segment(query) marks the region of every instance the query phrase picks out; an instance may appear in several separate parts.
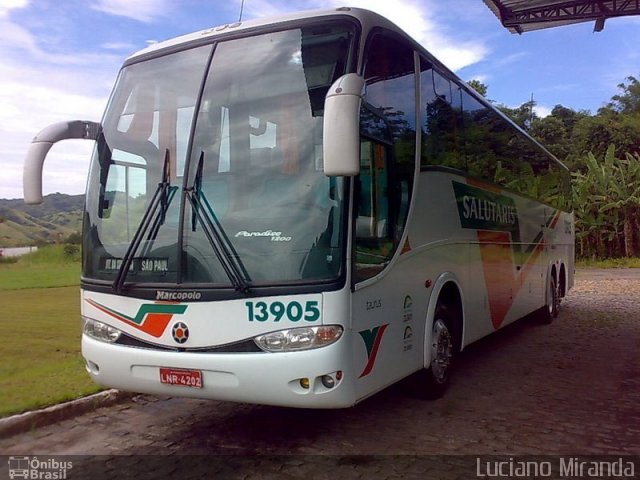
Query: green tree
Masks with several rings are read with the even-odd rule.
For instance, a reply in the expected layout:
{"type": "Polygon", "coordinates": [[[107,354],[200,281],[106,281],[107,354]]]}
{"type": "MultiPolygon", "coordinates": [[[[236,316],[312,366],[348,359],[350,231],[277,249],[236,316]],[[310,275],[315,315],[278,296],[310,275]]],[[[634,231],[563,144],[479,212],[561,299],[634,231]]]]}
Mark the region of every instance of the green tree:
{"type": "Polygon", "coordinates": [[[572,136],[576,124],[583,118],[589,117],[589,113],[585,111],[576,111],[561,105],[556,105],[552,110],[550,115],[536,120],[531,127],[530,133],[548,149],[571,168],[580,167],[584,163],[581,155],[577,155],[572,136]]]}
{"type": "Polygon", "coordinates": [[[578,153],[583,155],[591,152],[597,157],[603,157],[612,144],[620,158],[624,158],[625,153],[640,153],[640,118],[620,113],[607,109],[601,109],[597,115],[579,120],[575,126],[572,136],[574,147],[578,153]]]}
{"type": "Polygon", "coordinates": [[[566,127],[560,119],[552,116],[548,116],[533,123],[531,127],[530,134],[561,160],[563,160],[571,153],[571,146],[566,127]]]}
{"type": "MultiPolygon", "coordinates": [[[[612,212],[623,225],[624,255],[628,257],[638,256],[637,246],[638,242],[638,212],[640,208],[640,155],[626,153],[624,159],[618,159],[614,162],[612,174],[613,180],[606,195],[608,202],[600,208],[603,213],[612,212]]],[[[614,157],[614,152],[611,148],[606,154],[614,157]]]]}
{"type": "Polygon", "coordinates": [[[514,122],[522,128],[526,130],[529,130],[534,122],[540,119],[539,118],[534,110],[536,103],[535,101],[528,101],[516,108],[511,108],[504,105],[498,105],[497,107],[514,122]]]}
{"type": "Polygon", "coordinates": [[[576,123],[572,132],[575,152],[583,156],[591,152],[597,157],[603,157],[611,145],[615,146],[616,153],[620,159],[624,159],[627,153],[640,153],[640,82],[634,76],[628,76],[626,82],[618,85],[620,93],[613,96],[606,106],[598,110],[597,115],[580,118],[576,123]]]}
{"type": "Polygon", "coordinates": [[[573,205],[576,216],[576,233],[579,255],[585,257],[614,257],[622,255],[630,257],[639,255],[638,244],[640,240],[638,231],[640,204],[640,155],[626,153],[623,159],[617,158],[613,144],[607,150],[601,161],[591,152],[585,158],[585,170],[574,172],[573,205]]]}
{"type": "Polygon", "coordinates": [[[606,155],[603,162],[599,162],[593,154],[589,153],[584,162],[586,166],[585,171],[577,171],[573,173],[574,179],[572,193],[574,210],[576,217],[576,239],[578,243],[578,253],[580,257],[615,257],[618,253],[612,244],[616,237],[616,229],[617,219],[612,219],[613,211],[606,217],[601,208],[608,203],[606,193],[613,180],[612,172],[613,168],[614,155],[606,155]]]}
{"type": "Polygon", "coordinates": [[[629,115],[640,115],[640,81],[633,76],[626,77],[628,84],[622,83],[618,84],[618,88],[623,91],[621,93],[613,96],[610,103],[607,104],[607,108],[616,112],[629,115]]]}
{"type": "Polygon", "coordinates": [[[467,82],[468,86],[475,90],[475,91],[481,95],[481,96],[486,97],[488,89],[488,86],[479,80],[475,79],[474,79],[467,82]]]}
{"type": "Polygon", "coordinates": [[[576,124],[580,119],[591,115],[589,112],[584,110],[580,111],[576,111],[572,109],[558,104],[552,109],[551,114],[548,118],[554,118],[560,120],[568,133],[571,133],[576,124]]]}

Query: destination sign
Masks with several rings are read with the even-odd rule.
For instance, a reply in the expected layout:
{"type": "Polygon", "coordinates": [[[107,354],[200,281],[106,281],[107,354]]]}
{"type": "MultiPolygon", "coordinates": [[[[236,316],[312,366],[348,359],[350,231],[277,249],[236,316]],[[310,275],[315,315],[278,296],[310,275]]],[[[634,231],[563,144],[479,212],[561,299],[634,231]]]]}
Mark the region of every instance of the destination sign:
{"type": "MultiPolygon", "coordinates": [[[[165,273],[169,271],[169,262],[168,258],[142,257],[134,258],[129,268],[129,272],[152,273],[165,273]]],[[[122,258],[108,257],[101,257],[101,270],[109,272],[116,272],[120,270],[123,260],[122,258]]]]}

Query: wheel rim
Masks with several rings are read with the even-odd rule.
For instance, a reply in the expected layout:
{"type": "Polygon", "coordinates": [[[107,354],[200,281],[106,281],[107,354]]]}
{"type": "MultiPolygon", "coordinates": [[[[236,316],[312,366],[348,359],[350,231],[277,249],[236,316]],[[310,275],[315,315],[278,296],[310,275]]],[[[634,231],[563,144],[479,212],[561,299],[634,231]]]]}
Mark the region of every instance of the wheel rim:
{"type": "Polygon", "coordinates": [[[441,319],[435,321],[433,328],[431,356],[431,369],[435,380],[439,383],[444,383],[447,378],[453,354],[453,346],[450,333],[446,325],[441,319]]]}

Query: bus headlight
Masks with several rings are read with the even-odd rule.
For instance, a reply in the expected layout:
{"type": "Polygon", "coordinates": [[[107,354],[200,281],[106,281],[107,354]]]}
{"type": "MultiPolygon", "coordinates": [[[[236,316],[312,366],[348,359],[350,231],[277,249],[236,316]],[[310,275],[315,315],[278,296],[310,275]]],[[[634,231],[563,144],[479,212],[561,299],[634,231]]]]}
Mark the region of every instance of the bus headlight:
{"type": "Polygon", "coordinates": [[[122,332],[115,328],[103,323],[86,317],[82,317],[84,324],[83,329],[83,333],[97,340],[109,343],[113,343],[118,340],[122,332]]]}
{"type": "Polygon", "coordinates": [[[297,351],[317,348],[329,345],[337,341],[341,336],[343,332],[343,327],[336,325],[331,326],[303,327],[277,331],[261,335],[254,338],[255,343],[263,350],[269,352],[274,352],[297,351]]]}

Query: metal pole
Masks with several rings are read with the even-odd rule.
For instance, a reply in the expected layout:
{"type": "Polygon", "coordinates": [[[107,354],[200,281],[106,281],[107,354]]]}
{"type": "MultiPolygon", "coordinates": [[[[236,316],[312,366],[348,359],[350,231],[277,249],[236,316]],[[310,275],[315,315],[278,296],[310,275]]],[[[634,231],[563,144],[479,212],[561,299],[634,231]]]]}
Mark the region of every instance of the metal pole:
{"type": "Polygon", "coordinates": [[[243,11],[244,5],[244,1],[246,0],[242,0],[241,5],[241,7],[238,22],[241,22],[242,20],[243,11]]]}

